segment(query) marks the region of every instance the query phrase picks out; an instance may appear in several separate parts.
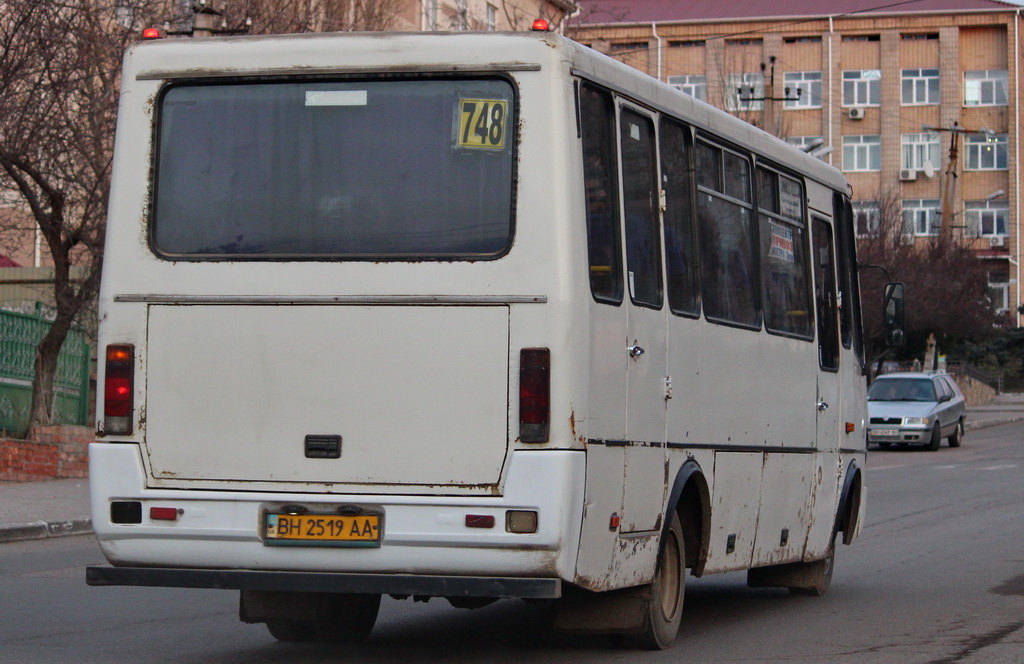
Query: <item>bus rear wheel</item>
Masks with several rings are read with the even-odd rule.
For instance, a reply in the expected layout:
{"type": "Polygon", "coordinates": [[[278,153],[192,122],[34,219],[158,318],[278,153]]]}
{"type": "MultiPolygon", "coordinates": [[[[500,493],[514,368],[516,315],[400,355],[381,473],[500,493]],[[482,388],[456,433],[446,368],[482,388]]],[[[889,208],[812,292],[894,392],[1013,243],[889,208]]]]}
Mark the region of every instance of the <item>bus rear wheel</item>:
{"type": "Polygon", "coordinates": [[[675,638],[680,625],[684,602],[685,580],[685,545],[682,527],[678,514],[673,512],[671,525],[662,544],[655,577],[649,588],[649,596],[644,599],[641,631],[633,637],[637,646],[645,649],[656,650],[668,648],[675,638]]]}
{"type": "Polygon", "coordinates": [[[371,634],[376,621],[381,600],[381,594],[334,594],[326,596],[324,604],[320,608],[314,626],[317,641],[339,644],[361,643],[371,634]]]}

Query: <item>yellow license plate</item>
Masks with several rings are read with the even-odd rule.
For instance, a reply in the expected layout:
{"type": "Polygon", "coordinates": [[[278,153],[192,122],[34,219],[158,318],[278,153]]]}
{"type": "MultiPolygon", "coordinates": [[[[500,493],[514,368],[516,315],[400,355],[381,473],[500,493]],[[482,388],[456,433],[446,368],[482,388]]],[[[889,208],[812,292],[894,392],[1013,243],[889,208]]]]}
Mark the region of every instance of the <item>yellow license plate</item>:
{"type": "Polygon", "coordinates": [[[301,545],[375,547],[380,546],[381,532],[381,514],[345,515],[303,514],[299,515],[270,513],[266,515],[265,530],[265,545],[301,545]]]}

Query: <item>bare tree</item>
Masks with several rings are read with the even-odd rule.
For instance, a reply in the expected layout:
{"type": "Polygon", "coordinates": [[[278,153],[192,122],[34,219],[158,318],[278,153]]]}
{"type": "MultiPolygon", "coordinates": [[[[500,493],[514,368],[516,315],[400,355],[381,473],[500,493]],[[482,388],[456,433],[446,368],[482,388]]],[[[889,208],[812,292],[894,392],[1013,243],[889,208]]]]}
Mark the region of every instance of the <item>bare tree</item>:
{"type": "MultiPolygon", "coordinates": [[[[980,339],[990,335],[999,320],[987,295],[988,276],[986,266],[964,238],[953,238],[944,244],[937,234],[915,239],[914,227],[904,219],[898,194],[895,190],[885,190],[878,195],[878,227],[870,229],[864,228],[858,243],[858,260],[861,265],[881,266],[884,270],[862,269],[862,289],[864,302],[880,302],[884,283],[887,278],[905,283],[907,291],[907,325],[911,351],[920,351],[931,332],[940,342],[948,344],[961,339],[980,339]]],[[[878,307],[866,306],[864,310],[865,337],[870,353],[880,351],[883,346],[881,312],[878,307]]]]}
{"type": "Polygon", "coordinates": [[[244,32],[250,34],[278,34],[335,31],[384,31],[393,27],[400,11],[408,0],[226,0],[213,5],[223,16],[223,27],[233,32],[244,32]]]}
{"type": "Polygon", "coordinates": [[[118,98],[118,74],[123,48],[132,35],[117,22],[117,7],[97,0],[5,0],[0,18],[0,128],[0,190],[9,206],[0,213],[0,224],[18,223],[29,217],[37,227],[54,267],[54,321],[37,347],[30,419],[37,424],[54,422],[54,379],[59,351],[77,316],[92,302],[98,289],[110,173],[114,123],[118,98]],[[79,282],[70,278],[73,264],[83,267],[84,276],[79,282]]]}

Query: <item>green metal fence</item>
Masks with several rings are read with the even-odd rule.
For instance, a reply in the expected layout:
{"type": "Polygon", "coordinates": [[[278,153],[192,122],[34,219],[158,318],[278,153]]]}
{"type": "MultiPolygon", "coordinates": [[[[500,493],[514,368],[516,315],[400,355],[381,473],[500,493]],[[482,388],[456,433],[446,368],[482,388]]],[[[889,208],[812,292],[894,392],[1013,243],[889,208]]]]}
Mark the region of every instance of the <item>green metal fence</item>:
{"type": "MultiPolygon", "coordinates": [[[[51,323],[40,316],[4,311],[0,311],[0,430],[18,433],[28,430],[34,372],[35,351],[39,342],[49,329],[51,323]]],[[[90,348],[82,331],[73,329],[69,333],[59,356],[57,374],[55,378],[56,404],[56,424],[86,424],[88,419],[90,348]]]]}

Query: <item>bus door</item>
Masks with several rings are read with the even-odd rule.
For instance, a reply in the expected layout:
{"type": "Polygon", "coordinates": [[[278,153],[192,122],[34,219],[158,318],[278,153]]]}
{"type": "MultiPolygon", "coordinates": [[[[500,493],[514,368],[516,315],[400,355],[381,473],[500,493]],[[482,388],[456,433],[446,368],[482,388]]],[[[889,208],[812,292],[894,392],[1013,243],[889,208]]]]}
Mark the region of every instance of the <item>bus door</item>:
{"type": "Polygon", "coordinates": [[[667,340],[662,273],[662,256],[660,222],[661,210],[655,126],[651,116],[622,105],[619,118],[619,138],[625,255],[627,334],[623,351],[627,366],[626,425],[627,441],[622,532],[654,531],[659,528],[665,489],[666,348],[667,340]]]}
{"type": "Polygon", "coordinates": [[[815,487],[816,497],[814,504],[816,529],[810,533],[807,554],[821,554],[828,549],[837,497],[839,449],[843,434],[840,430],[841,419],[839,374],[840,354],[839,315],[835,262],[835,244],[832,223],[827,217],[812,213],[812,234],[819,370],[817,384],[817,446],[819,462],[818,480],[815,487]]]}

